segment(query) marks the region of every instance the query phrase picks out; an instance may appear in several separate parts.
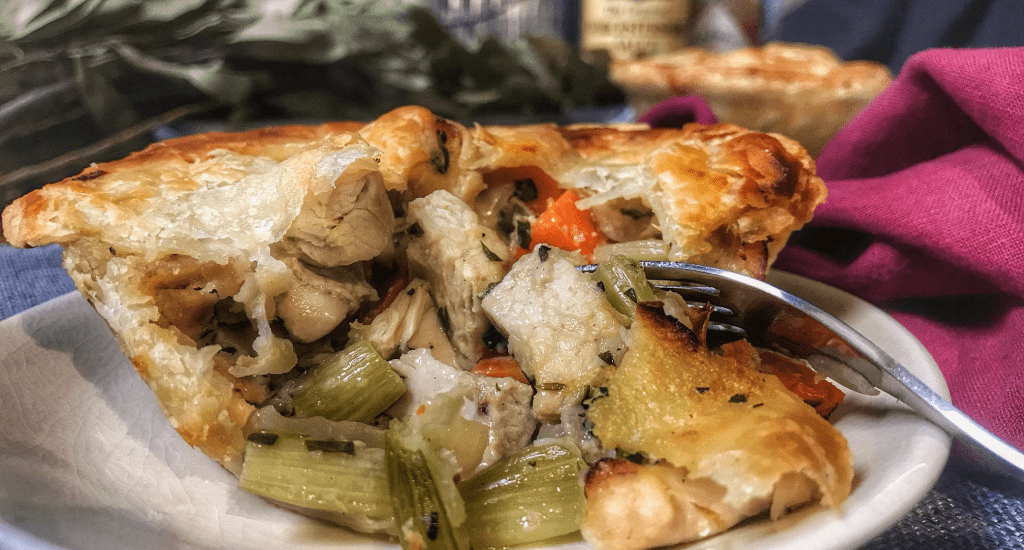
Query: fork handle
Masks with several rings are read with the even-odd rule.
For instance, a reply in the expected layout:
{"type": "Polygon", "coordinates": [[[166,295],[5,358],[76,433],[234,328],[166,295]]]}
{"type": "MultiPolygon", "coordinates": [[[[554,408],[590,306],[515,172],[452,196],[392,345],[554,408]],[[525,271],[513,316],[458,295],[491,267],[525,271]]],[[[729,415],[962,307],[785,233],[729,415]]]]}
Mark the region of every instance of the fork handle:
{"type": "Polygon", "coordinates": [[[929,387],[892,358],[887,356],[875,358],[882,368],[883,375],[879,388],[900,400],[967,446],[973,452],[972,456],[986,467],[990,473],[1024,482],[1024,453],[995,436],[929,387]]]}

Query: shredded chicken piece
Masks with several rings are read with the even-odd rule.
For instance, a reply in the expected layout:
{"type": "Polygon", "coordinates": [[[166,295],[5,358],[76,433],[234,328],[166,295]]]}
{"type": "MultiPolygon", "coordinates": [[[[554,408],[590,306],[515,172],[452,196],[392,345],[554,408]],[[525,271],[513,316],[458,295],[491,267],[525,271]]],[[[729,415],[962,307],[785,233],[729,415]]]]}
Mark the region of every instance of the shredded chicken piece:
{"type": "Polygon", "coordinates": [[[429,283],[421,279],[414,279],[397,296],[393,302],[373,319],[369,325],[353,322],[349,335],[349,339],[360,337],[365,338],[374,343],[384,358],[390,358],[397,353],[404,353],[413,349],[427,348],[435,359],[450,365],[455,365],[454,349],[443,330],[438,315],[438,310],[431,295],[429,283]]]}
{"type": "Polygon", "coordinates": [[[278,296],[276,312],[291,335],[300,342],[312,342],[330,333],[365,301],[377,299],[377,291],[367,283],[359,266],[349,266],[330,269],[318,269],[293,258],[283,260],[289,267],[294,275],[293,283],[288,290],[278,296]]]}

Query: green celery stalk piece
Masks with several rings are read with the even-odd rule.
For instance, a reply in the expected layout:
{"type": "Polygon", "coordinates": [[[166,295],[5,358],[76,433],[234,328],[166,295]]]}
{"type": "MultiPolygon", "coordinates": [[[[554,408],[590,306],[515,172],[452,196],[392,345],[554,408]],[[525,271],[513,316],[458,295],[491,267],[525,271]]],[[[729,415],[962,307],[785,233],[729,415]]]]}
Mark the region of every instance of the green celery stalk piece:
{"type": "Polygon", "coordinates": [[[634,317],[637,303],[658,300],[646,277],[643,268],[637,263],[622,255],[612,255],[595,270],[594,274],[603,285],[606,297],[615,309],[620,313],[627,316],[630,320],[634,317]]]}
{"type": "Polygon", "coordinates": [[[601,264],[613,255],[621,255],[633,260],[668,260],[669,244],[661,240],[642,240],[617,243],[610,243],[601,245],[594,250],[594,261],[601,264]]]}
{"type": "Polygon", "coordinates": [[[585,499],[579,473],[586,467],[579,450],[573,443],[554,442],[528,447],[516,454],[506,457],[472,478],[458,485],[466,503],[467,509],[472,510],[472,520],[467,527],[473,548],[499,548],[538,542],[578,531],[583,517],[585,499]]]}
{"type": "Polygon", "coordinates": [[[384,450],[379,447],[368,447],[361,442],[322,440],[298,434],[258,432],[249,436],[239,484],[242,489],[270,499],[305,508],[363,516],[376,520],[385,520],[393,516],[384,459],[384,450]]]}
{"type": "Polygon", "coordinates": [[[426,441],[422,436],[400,421],[394,421],[385,436],[385,456],[391,492],[392,506],[402,548],[406,550],[470,550],[464,510],[461,497],[451,477],[443,474],[447,469],[442,463],[443,459],[426,441]]]}
{"type": "Polygon", "coordinates": [[[322,416],[332,420],[348,420],[369,423],[405,393],[406,389],[403,381],[369,340],[357,339],[340,352],[331,355],[321,363],[313,367],[304,375],[308,378],[305,388],[292,397],[296,417],[322,416]]]}

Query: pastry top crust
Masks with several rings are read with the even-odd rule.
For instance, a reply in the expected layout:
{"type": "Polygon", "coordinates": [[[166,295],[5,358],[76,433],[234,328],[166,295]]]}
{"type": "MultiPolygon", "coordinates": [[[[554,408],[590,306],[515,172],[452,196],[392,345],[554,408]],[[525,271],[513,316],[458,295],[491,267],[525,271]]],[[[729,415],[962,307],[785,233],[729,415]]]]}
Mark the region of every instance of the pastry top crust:
{"type": "MultiPolygon", "coordinates": [[[[471,131],[475,152],[473,166],[478,169],[487,170],[525,166],[536,166],[556,179],[560,179],[567,171],[581,162],[580,153],[571,142],[567,141],[559,128],[551,123],[519,126],[477,126],[471,131]]],[[[616,132],[615,126],[605,126],[607,132],[616,132]]]]}
{"type": "Polygon", "coordinates": [[[798,140],[815,156],[829,139],[859,111],[890,84],[893,76],[884,65],[869,61],[843,61],[827,48],[821,46],[783,43],[770,43],[763,46],[746,48],[720,53],[697,48],[687,48],[668,54],[633,61],[620,59],[611,65],[611,78],[625,89],[638,110],[644,111],[659,101],[675,95],[697,95],[705,99],[720,120],[756,130],[781,133],[798,140]]]}
{"type": "MultiPolygon", "coordinates": [[[[631,347],[607,384],[610,394],[593,402],[589,418],[594,422],[594,432],[605,443],[630,453],[643,452],[685,469],[694,477],[713,477],[725,486],[734,481],[745,484],[758,484],[761,494],[770,494],[778,480],[788,472],[799,472],[809,477],[818,486],[820,499],[834,508],[846,499],[852,484],[851,455],[845,438],[774,376],[764,376],[757,368],[757,352],[744,341],[724,346],[720,355],[707,350],[693,333],[653,305],[639,303],[633,327],[631,347]],[[709,453],[713,450],[724,455],[738,454],[737,464],[726,465],[709,453]],[[727,478],[741,471],[739,479],[727,478]],[[801,441],[786,446],[787,440],[801,441]]],[[[750,494],[733,495],[740,502],[750,494]]]]}
{"type": "MultiPolygon", "coordinates": [[[[198,187],[195,168],[197,162],[208,160],[215,151],[228,151],[251,157],[265,157],[277,162],[360,128],[362,123],[339,122],[315,126],[291,125],[237,132],[216,132],[178,137],[155,143],[122,159],[94,164],[76,175],[46,186],[19,199],[6,208],[3,217],[3,233],[12,245],[20,247],[70,242],[91,230],[73,214],[79,208],[74,205],[83,201],[93,204],[118,205],[130,208],[132,204],[141,206],[175,188],[183,192],[198,187]]],[[[221,164],[209,167],[225,178],[240,175],[245,167],[221,164]]]]}
{"type": "MultiPolygon", "coordinates": [[[[602,203],[601,192],[593,190],[591,174],[631,166],[641,169],[616,184],[634,198],[643,197],[655,209],[661,230],[674,245],[671,259],[699,261],[761,277],[786,242],[790,232],[809,221],[814,208],[825,199],[825,186],[814,174],[814,162],[798,143],[779,134],[762,134],[727,124],[709,126],[689,125],[681,129],[655,129],[633,124],[607,126],[581,125],[559,128],[553,125],[466,127],[437,116],[420,107],[401,107],[369,123],[342,122],[313,126],[287,126],[236,133],[216,133],[186,136],[158,143],[120,160],[93,165],[76,175],[36,191],[12,203],[3,216],[4,234],[15,247],[67,242],[142,215],[149,200],[166,200],[200,186],[197,177],[235,179],[253,168],[245,163],[257,157],[277,162],[316,147],[339,146],[361,138],[378,150],[376,158],[386,188],[419,197],[443,188],[471,205],[484,187],[487,173],[504,168],[534,166],[557,180],[561,187],[581,190],[586,199],[582,207],[602,203]],[[224,150],[239,155],[229,162],[224,150]],[[725,230],[731,236],[714,235],[725,230]]],[[[609,219],[604,227],[621,225],[621,220],[609,219]]]]}
{"type": "Polygon", "coordinates": [[[563,128],[560,132],[584,160],[573,176],[582,181],[595,178],[594,173],[613,171],[618,167],[624,172],[621,181],[582,200],[580,206],[598,205],[604,196],[620,197],[643,196],[652,208],[665,240],[671,242],[670,259],[715,265],[761,278],[786,242],[790,233],[810,220],[815,207],[826,199],[826,186],[815,174],[815,163],[799,143],[780,134],[755,132],[730,124],[703,125],[689,124],[680,129],[654,129],[629,126],[611,130],[588,126],[563,128]],[[643,166],[644,170],[632,171],[632,166],[643,166]]]}

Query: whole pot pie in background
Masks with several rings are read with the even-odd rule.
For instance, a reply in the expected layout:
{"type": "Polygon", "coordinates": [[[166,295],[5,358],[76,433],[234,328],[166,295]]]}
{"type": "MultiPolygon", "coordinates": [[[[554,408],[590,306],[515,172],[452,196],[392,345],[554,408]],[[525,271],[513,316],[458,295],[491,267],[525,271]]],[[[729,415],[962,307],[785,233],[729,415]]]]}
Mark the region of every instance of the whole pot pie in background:
{"type": "Polygon", "coordinates": [[[717,349],[703,337],[710,310],[652,291],[631,257],[699,262],[762,277],[791,233],[809,220],[827,192],[805,150],[792,139],[724,124],[660,131],[634,126],[467,127],[406,106],[367,124],[340,123],[189,136],[160,142],[122,160],[99,164],[17,200],[3,214],[4,235],[17,247],[62,244],[66,271],[104,320],[182,438],[239,476],[241,487],[282,505],[368,533],[398,537],[404,547],[491,547],[535,543],[579,531],[596,548],[644,548],[707,537],[752,516],[780,517],[792,508],[817,503],[838,508],[852,489],[852,459],[845,439],[778,370],[803,368],[738,341],[717,349]],[[609,267],[591,276],[575,268],[594,259],[609,267]],[[684,394],[649,384],[652,377],[693,390],[684,394]]]}
{"type": "Polygon", "coordinates": [[[610,78],[625,90],[633,106],[640,114],[666,98],[682,95],[697,95],[706,101],[719,120],[759,131],[779,133],[798,140],[814,158],[839,130],[889,85],[893,76],[883,64],[869,61],[842,61],[829,49],[822,46],[788,43],[770,43],[764,46],[743,48],[726,52],[714,52],[696,47],[642,59],[613,61],[610,68],[610,78]]]}

